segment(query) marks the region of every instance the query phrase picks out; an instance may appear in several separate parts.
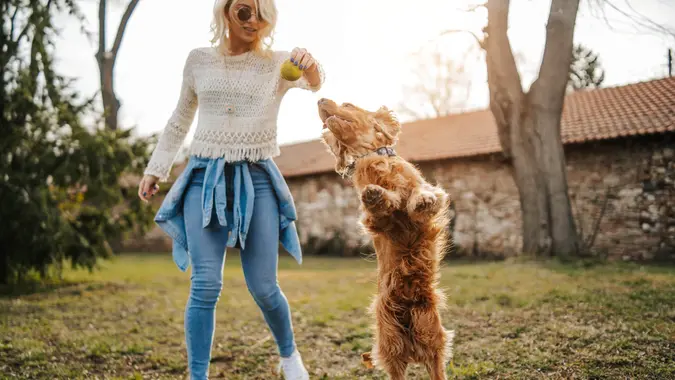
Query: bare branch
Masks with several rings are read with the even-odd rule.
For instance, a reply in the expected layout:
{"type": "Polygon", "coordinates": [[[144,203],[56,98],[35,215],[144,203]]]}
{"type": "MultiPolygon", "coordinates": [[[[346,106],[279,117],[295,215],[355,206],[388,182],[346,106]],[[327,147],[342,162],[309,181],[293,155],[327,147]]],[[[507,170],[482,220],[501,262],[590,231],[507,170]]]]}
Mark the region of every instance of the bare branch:
{"type": "MultiPolygon", "coordinates": [[[[12,16],[11,23],[11,30],[7,40],[7,50],[0,60],[3,69],[8,64],[10,58],[15,54],[21,40],[26,37],[28,32],[30,28],[33,24],[28,21],[15,40],[12,40],[14,34],[15,24],[15,19],[20,7],[17,7],[14,12],[12,16]]],[[[29,16],[33,18],[33,15],[29,16]]]]}
{"type": "Polygon", "coordinates": [[[600,227],[601,222],[606,212],[608,203],[610,197],[610,193],[611,189],[608,187],[605,192],[602,205],[596,218],[594,222],[594,226],[592,228],[592,232],[584,244],[584,249],[589,250],[593,247],[600,227]]]}
{"type": "Polygon", "coordinates": [[[544,54],[540,69],[539,75],[531,87],[532,99],[546,108],[561,109],[564,98],[564,93],[568,82],[570,66],[573,52],[573,37],[579,4],[579,0],[552,0],[548,21],[544,54]]]}
{"type": "Polygon", "coordinates": [[[487,50],[487,54],[488,76],[491,73],[497,76],[497,79],[512,101],[517,100],[523,95],[520,76],[517,70],[513,53],[507,33],[508,27],[508,17],[510,4],[510,0],[489,0],[488,5],[489,11],[486,41],[485,46],[487,50]]]}
{"type": "Polygon", "coordinates": [[[486,61],[488,81],[490,96],[490,108],[497,124],[500,144],[506,158],[512,158],[511,145],[511,119],[520,117],[518,109],[514,110],[514,105],[522,105],[524,101],[524,94],[522,88],[520,75],[517,69],[513,52],[507,34],[509,8],[510,4],[509,0],[489,0],[487,4],[488,10],[488,22],[484,44],[484,48],[486,52],[486,61]]]}
{"type": "MultiPolygon", "coordinates": [[[[466,106],[466,99],[463,104],[460,93],[465,90],[468,99],[469,90],[466,86],[467,74],[464,64],[447,55],[437,47],[432,50],[421,50],[411,55],[415,61],[414,65],[415,69],[411,73],[412,80],[410,85],[404,85],[404,99],[398,108],[405,109],[406,113],[418,119],[433,117],[440,117],[448,115],[454,112],[456,108],[466,106]]],[[[462,56],[465,61],[475,49],[470,49],[462,56]]]]}
{"type": "Polygon", "coordinates": [[[639,12],[634,9],[627,0],[625,1],[626,5],[633,14],[632,16],[629,12],[622,10],[611,1],[609,0],[605,0],[604,3],[612,9],[624,16],[639,26],[648,30],[658,33],[669,35],[675,37],[675,30],[669,29],[662,25],[643,15],[639,12]]]}
{"type": "Polygon", "coordinates": [[[440,34],[441,36],[454,33],[468,33],[472,35],[476,41],[478,45],[482,48],[484,48],[484,40],[480,38],[474,33],[470,31],[466,30],[446,30],[440,34]]]}
{"type": "Polygon", "coordinates": [[[112,50],[113,62],[116,58],[121,45],[124,33],[127,26],[130,18],[135,8],[139,2],[139,0],[131,0],[128,5],[123,15],[119,26],[117,32],[112,50]]]}
{"type": "Polygon", "coordinates": [[[99,47],[97,55],[99,62],[103,59],[106,49],[105,50],[106,32],[106,6],[107,0],[99,0],[99,47]]]}
{"type": "Polygon", "coordinates": [[[482,8],[486,8],[486,3],[481,3],[477,4],[469,5],[465,8],[456,8],[456,10],[465,12],[469,13],[477,11],[477,10],[482,8]]]}
{"type": "Polygon", "coordinates": [[[439,98],[432,92],[428,92],[427,95],[429,99],[429,103],[432,107],[434,111],[435,115],[435,117],[438,117],[442,116],[441,108],[441,102],[439,98]]]}
{"type": "Polygon", "coordinates": [[[10,42],[13,37],[14,37],[15,23],[16,17],[18,13],[18,12],[21,7],[17,6],[15,10],[12,15],[11,20],[10,26],[11,25],[9,36],[9,37],[10,42]]]}
{"type": "Polygon", "coordinates": [[[619,33],[626,33],[628,25],[636,33],[640,30],[663,35],[673,38],[675,38],[675,29],[667,27],[642,14],[631,5],[630,0],[623,0],[626,9],[622,9],[618,4],[619,0],[595,0],[587,2],[592,16],[602,20],[609,30],[619,33]],[[629,22],[623,22],[616,19],[610,20],[607,14],[608,9],[613,11],[625,18],[629,22]],[[627,28],[618,28],[616,24],[622,24],[627,28]]]}
{"type": "Polygon", "coordinates": [[[407,105],[406,102],[400,102],[400,103],[397,108],[397,113],[402,115],[406,115],[411,117],[416,120],[420,120],[426,118],[425,114],[417,111],[407,105]]]}

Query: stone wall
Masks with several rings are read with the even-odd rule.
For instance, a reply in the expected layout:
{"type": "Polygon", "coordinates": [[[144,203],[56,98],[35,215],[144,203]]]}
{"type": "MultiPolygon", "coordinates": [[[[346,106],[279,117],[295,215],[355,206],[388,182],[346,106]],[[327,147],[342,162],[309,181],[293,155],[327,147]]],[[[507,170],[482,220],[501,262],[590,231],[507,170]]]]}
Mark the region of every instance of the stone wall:
{"type": "Polygon", "coordinates": [[[635,259],[674,258],[675,216],[674,212],[675,200],[675,161],[672,135],[666,135],[656,139],[645,138],[589,145],[568,152],[568,179],[570,186],[570,194],[580,232],[587,242],[592,240],[592,248],[614,258],[635,259]]]}
{"type": "MultiPolygon", "coordinates": [[[[675,152],[671,147],[675,141],[674,134],[664,134],[653,138],[625,139],[584,144],[566,147],[569,191],[580,234],[590,249],[600,254],[619,259],[674,259],[675,243],[675,152]]],[[[520,249],[520,209],[518,193],[508,168],[497,155],[429,162],[417,165],[427,179],[445,188],[452,195],[455,212],[454,229],[455,255],[479,257],[500,257],[516,255],[520,249]]],[[[297,225],[305,255],[355,255],[370,251],[369,239],[359,226],[358,196],[348,182],[332,172],[311,176],[289,178],[288,183],[295,200],[299,218],[297,225]]],[[[170,240],[156,227],[143,238],[129,239],[124,245],[124,250],[143,251],[159,251],[171,249],[170,240]]]]}
{"type": "MultiPolygon", "coordinates": [[[[675,194],[673,183],[675,176],[675,160],[671,135],[662,135],[657,138],[625,139],[570,146],[566,148],[569,190],[579,232],[588,249],[600,254],[619,259],[651,259],[655,257],[673,259],[673,242],[675,234],[675,194]]],[[[453,197],[456,216],[454,223],[454,240],[458,249],[456,254],[480,257],[510,256],[519,253],[521,227],[519,197],[509,169],[496,155],[471,158],[428,162],[417,165],[427,178],[445,188],[453,197]]],[[[298,229],[307,254],[326,254],[349,255],[368,250],[368,239],[358,225],[359,214],[357,196],[347,181],[332,173],[289,179],[289,185],[294,196],[299,214],[298,229]]]]}

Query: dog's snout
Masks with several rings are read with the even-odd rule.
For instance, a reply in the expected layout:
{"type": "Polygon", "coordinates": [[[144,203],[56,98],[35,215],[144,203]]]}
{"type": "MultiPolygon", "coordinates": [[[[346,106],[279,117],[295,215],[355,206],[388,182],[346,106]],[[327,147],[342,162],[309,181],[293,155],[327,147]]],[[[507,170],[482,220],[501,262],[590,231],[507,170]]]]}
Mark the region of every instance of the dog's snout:
{"type": "Polygon", "coordinates": [[[322,98],[318,100],[318,104],[320,105],[326,102],[327,100],[326,98],[322,98]]]}

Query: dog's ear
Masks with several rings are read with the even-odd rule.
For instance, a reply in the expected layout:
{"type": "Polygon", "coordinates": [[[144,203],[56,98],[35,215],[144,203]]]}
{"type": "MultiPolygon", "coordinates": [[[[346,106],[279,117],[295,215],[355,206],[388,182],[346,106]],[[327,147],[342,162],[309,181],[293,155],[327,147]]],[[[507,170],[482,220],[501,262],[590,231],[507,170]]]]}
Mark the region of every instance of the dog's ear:
{"type": "Polygon", "coordinates": [[[353,156],[349,152],[348,148],[343,144],[338,141],[337,142],[338,153],[336,155],[336,161],[335,170],[338,174],[343,175],[346,173],[348,167],[353,161],[353,156]]]}
{"type": "Polygon", "coordinates": [[[349,149],[335,137],[335,135],[329,130],[322,134],[322,139],[323,143],[327,146],[330,153],[335,157],[336,161],[335,168],[334,168],[337,173],[342,175],[346,172],[348,167],[353,161],[353,155],[349,153],[349,149]]]}
{"type": "Polygon", "coordinates": [[[355,143],[358,139],[359,133],[357,124],[351,121],[346,120],[338,117],[333,116],[326,119],[326,125],[328,129],[332,132],[336,139],[344,145],[349,146],[355,143]]]}
{"type": "Polygon", "coordinates": [[[383,134],[387,139],[391,140],[390,143],[395,143],[401,131],[401,126],[396,117],[393,111],[385,106],[381,106],[374,114],[374,118],[375,118],[380,128],[378,128],[383,134]]]}

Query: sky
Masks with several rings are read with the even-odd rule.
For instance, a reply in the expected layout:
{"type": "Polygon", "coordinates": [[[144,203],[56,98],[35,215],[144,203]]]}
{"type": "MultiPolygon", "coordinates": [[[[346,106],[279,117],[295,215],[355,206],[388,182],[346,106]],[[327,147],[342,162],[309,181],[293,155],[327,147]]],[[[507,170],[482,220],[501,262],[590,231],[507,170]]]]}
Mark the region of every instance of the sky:
{"type": "MultiPolygon", "coordinates": [[[[279,19],[276,30],[274,49],[291,51],[294,47],[304,47],[321,63],[326,73],[326,82],[318,93],[295,89],[289,91],[282,102],[278,120],[278,143],[285,144],[318,138],[322,127],[316,108],[316,101],[322,97],[351,102],[368,109],[375,109],[382,105],[394,108],[407,99],[403,86],[413,83],[419,64],[410,55],[422,48],[438,47],[450,57],[460,57],[476,43],[468,33],[458,33],[438,38],[444,30],[471,30],[478,34],[487,21],[485,11],[465,12],[467,2],[448,0],[277,0],[279,19]]],[[[213,0],[141,0],[132,16],[116,63],[115,76],[116,93],[121,102],[120,121],[123,127],[135,126],[139,136],[155,133],[163,129],[177,102],[185,59],[192,48],[210,45],[213,0]]],[[[597,0],[582,0],[575,32],[575,43],[582,43],[598,53],[606,73],[605,87],[665,77],[667,47],[675,48],[674,38],[640,27],[608,9],[609,24],[588,6],[588,2],[597,0]]],[[[544,46],[546,21],[550,5],[550,0],[512,0],[509,35],[513,49],[520,56],[519,69],[526,89],[536,76],[544,46]]],[[[60,38],[56,48],[57,70],[62,74],[78,78],[77,87],[83,94],[92,95],[98,90],[98,70],[94,56],[97,49],[97,38],[83,35],[79,23],[62,17],[60,38]]],[[[468,71],[473,84],[465,109],[484,108],[489,103],[484,62],[478,52],[468,64],[468,71]]],[[[675,28],[675,0],[632,0],[634,9],[657,23],[675,28]]],[[[112,0],[109,7],[108,24],[108,48],[112,44],[119,20],[128,0],[112,0]]],[[[88,19],[87,30],[96,33],[98,0],[82,1],[88,19]]],[[[196,117],[186,141],[190,141],[197,124],[196,117]]],[[[613,0],[617,5],[627,10],[626,0],[613,0]]]]}

